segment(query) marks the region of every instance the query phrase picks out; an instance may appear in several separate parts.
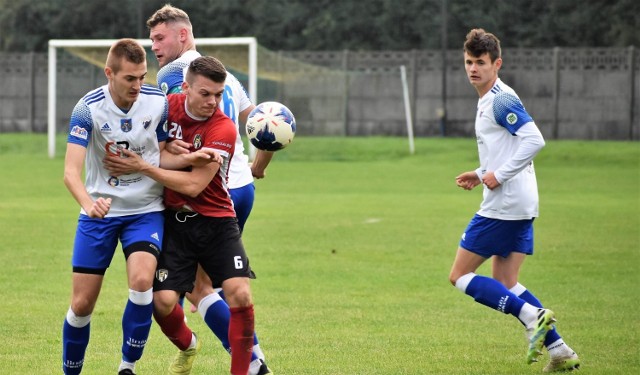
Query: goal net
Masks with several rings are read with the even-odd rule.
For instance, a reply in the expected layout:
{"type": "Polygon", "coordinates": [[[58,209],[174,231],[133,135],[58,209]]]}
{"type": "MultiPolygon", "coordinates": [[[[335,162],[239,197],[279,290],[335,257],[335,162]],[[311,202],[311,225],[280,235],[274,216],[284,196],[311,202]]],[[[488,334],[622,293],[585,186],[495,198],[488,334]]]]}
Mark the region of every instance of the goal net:
{"type": "MultiPolygon", "coordinates": [[[[48,101],[47,118],[48,152],[50,159],[56,156],[56,133],[66,130],[72,109],[80,98],[89,91],[106,83],[103,70],[109,48],[117,39],[101,39],[97,40],[49,40],[48,71],[53,74],[48,74],[48,101]]],[[[233,38],[196,38],[196,45],[199,52],[203,55],[215,56],[223,62],[226,68],[234,74],[245,86],[252,102],[257,104],[258,94],[258,47],[256,39],[252,37],[237,37],[233,38]]],[[[154,85],[158,68],[157,61],[150,50],[151,44],[150,39],[137,40],[147,51],[148,74],[145,82],[154,85]]]]}

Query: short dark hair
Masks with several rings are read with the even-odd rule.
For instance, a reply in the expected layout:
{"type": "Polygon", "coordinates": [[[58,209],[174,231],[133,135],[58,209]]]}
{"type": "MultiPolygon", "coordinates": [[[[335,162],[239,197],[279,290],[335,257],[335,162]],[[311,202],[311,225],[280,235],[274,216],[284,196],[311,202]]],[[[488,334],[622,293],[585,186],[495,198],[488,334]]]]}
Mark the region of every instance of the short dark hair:
{"type": "Polygon", "coordinates": [[[147,27],[150,29],[162,23],[171,23],[180,22],[184,23],[189,26],[191,26],[191,23],[188,14],[182,10],[173,6],[168,3],[161,8],[156,11],[146,22],[147,27]]]}
{"type": "Polygon", "coordinates": [[[214,57],[208,56],[204,56],[194,59],[189,65],[186,76],[186,80],[189,84],[193,83],[195,75],[201,75],[217,83],[224,83],[226,79],[227,73],[225,67],[219,60],[214,57]]]}
{"type": "Polygon", "coordinates": [[[463,50],[473,57],[479,57],[485,53],[488,53],[492,62],[501,57],[501,52],[500,41],[494,34],[486,32],[484,29],[478,28],[477,29],[473,29],[467,34],[463,50]]]}
{"type": "Polygon", "coordinates": [[[143,47],[134,39],[125,38],[117,41],[111,46],[107,56],[106,65],[115,73],[117,73],[121,67],[121,62],[123,59],[134,64],[141,64],[146,62],[146,53],[143,47]]]}

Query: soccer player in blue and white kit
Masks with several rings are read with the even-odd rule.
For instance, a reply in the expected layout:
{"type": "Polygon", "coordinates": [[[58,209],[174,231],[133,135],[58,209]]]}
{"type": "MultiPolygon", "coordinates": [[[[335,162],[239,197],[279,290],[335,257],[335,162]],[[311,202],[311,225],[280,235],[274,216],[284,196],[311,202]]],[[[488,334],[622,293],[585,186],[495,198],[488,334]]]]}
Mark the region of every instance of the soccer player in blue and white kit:
{"type": "Polygon", "coordinates": [[[163,229],[162,185],[140,173],[113,177],[102,167],[103,159],[107,153],[118,154],[123,147],[137,152],[155,166],[160,162],[160,142],[167,140],[166,123],[168,108],[166,97],[159,89],[142,84],[147,72],[145,51],[135,40],[121,39],[110,48],[104,71],[108,80],[107,84],[90,92],[79,100],[72,113],[65,160],[64,183],[81,207],[72,258],[73,271],[71,304],[63,325],[63,370],[65,374],[77,374],[81,372],[89,339],[91,316],[98,298],[105,272],[109,266],[120,239],[127,265],[129,296],[122,318],[123,339],[122,356],[119,374],[133,374],[135,362],[140,359],[148,337],[152,319],[152,288],[157,261],[161,248],[163,229]],[[82,171],[86,162],[86,178],[83,184],[82,171]]]}
{"type": "MultiPolygon", "coordinates": [[[[228,71],[220,107],[227,116],[235,123],[237,132],[234,153],[229,167],[228,185],[241,232],[253,207],[255,187],[253,178],[265,178],[265,170],[273,156],[272,152],[257,150],[256,156],[250,167],[240,133],[239,124],[245,122],[250,112],[254,107],[241,83],[228,71]]],[[[152,43],[152,49],[158,60],[160,69],[157,75],[158,86],[167,94],[179,93],[184,79],[184,73],[191,62],[201,56],[196,47],[191,22],[186,12],[170,5],[165,5],[154,13],[146,22],[152,43]]],[[[205,272],[199,267],[196,283],[192,292],[187,294],[187,298],[197,309],[209,327],[220,340],[227,352],[230,348],[228,337],[229,310],[220,289],[215,290],[205,272]]],[[[255,335],[252,360],[249,375],[265,375],[271,372],[265,363],[265,356],[255,335]]],[[[167,148],[176,153],[187,153],[191,145],[178,140],[167,143],[167,148]]]]}
{"type": "Polygon", "coordinates": [[[527,255],[533,254],[533,221],[538,215],[538,191],[533,159],[545,144],[543,137],[513,89],[499,79],[498,72],[502,64],[500,42],[494,35],[481,29],[473,29],[468,33],[464,46],[465,67],[468,78],[479,94],[479,99],[475,123],[480,165],[476,170],[463,173],[456,177],[456,184],[467,191],[483,183],[483,199],[480,209],[472,219],[462,236],[449,277],[451,283],[479,303],[516,317],[526,328],[529,339],[527,363],[537,362],[543,345],[547,347],[550,357],[550,363],[544,368],[545,372],[566,371],[578,368],[580,364],[578,356],[563,340],[554,327],[555,317],[552,311],[544,308],[538,299],[518,281],[519,271],[527,255]],[[474,272],[488,258],[492,259],[492,278],[478,275],[474,272]]]}

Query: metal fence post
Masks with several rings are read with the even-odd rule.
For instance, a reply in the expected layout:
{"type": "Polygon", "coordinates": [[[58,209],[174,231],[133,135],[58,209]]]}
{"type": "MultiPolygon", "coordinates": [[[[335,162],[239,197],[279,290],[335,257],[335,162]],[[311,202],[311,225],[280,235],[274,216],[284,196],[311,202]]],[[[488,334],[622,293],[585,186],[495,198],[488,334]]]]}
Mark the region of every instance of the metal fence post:
{"type": "Polygon", "coordinates": [[[554,76],[553,89],[553,110],[552,133],[552,139],[559,139],[559,110],[560,82],[559,61],[560,47],[553,47],[553,68],[554,76]]]}
{"type": "Polygon", "coordinates": [[[634,46],[628,46],[628,59],[627,63],[629,70],[630,91],[629,96],[629,140],[634,140],[634,131],[635,109],[635,50],[634,46]]]}

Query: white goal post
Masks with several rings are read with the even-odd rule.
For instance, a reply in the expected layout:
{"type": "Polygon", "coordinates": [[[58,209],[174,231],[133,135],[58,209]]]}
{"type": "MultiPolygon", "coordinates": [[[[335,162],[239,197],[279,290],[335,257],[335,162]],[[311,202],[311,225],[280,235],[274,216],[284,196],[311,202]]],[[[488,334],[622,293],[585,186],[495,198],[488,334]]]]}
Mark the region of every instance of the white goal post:
{"type": "MultiPolygon", "coordinates": [[[[103,47],[107,48],[117,41],[117,39],[79,39],[73,40],[51,39],[48,44],[48,123],[47,127],[48,133],[48,154],[50,158],[55,158],[56,116],[56,92],[57,84],[56,80],[57,68],[57,58],[56,54],[58,48],[87,47],[103,47]]],[[[248,91],[251,101],[257,105],[257,77],[258,73],[257,68],[257,40],[253,37],[230,37],[228,38],[195,38],[196,46],[200,47],[211,46],[238,45],[245,45],[248,49],[248,91]]],[[[151,47],[151,40],[147,39],[139,39],[137,40],[143,47],[151,47]]]]}

